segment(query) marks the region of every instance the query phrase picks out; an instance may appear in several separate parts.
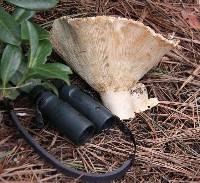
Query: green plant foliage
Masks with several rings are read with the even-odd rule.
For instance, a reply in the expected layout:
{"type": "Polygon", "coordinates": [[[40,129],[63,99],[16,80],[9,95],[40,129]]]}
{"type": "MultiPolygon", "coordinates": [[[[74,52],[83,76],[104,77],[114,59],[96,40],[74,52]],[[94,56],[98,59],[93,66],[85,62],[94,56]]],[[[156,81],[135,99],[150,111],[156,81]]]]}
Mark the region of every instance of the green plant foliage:
{"type": "Polygon", "coordinates": [[[0,98],[9,98],[13,100],[20,94],[20,91],[30,92],[33,87],[37,85],[42,85],[51,90],[55,93],[58,94],[56,87],[48,79],[59,79],[63,80],[67,83],[69,83],[69,76],[72,72],[69,67],[63,64],[59,63],[46,63],[48,60],[48,56],[50,56],[52,51],[52,46],[49,40],[50,37],[48,32],[36,24],[31,22],[31,18],[35,15],[36,12],[32,10],[42,9],[42,7],[46,9],[55,5],[57,1],[49,0],[48,1],[42,0],[33,0],[35,1],[27,0],[8,0],[6,1],[14,4],[18,6],[15,10],[12,15],[8,13],[2,8],[0,7],[0,76],[0,98]]]}
{"type": "Polygon", "coordinates": [[[69,78],[67,76],[70,74],[72,74],[72,72],[70,68],[63,64],[57,63],[50,63],[41,65],[37,66],[33,67],[35,68],[30,69],[27,75],[26,76],[25,80],[27,80],[31,78],[37,79],[39,78],[44,80],[48,79],[52,79],[54,78],[63,80],[67,83],[69,82],[69,78]]]}
{"type": "Polygon", "coordinates": [[[45,64],[47,60],[47,57],[51,54],[52,50],[52,46],[50,42],[51,41],[45,40],[41,40],[43,41],[40,41],[35,54],[34,59],[32,62],[32,67],[42,65],[40,64],[45,64]]]}
{"type": "MultiPolygon", "coordinates": [[[[22,61],[20,65],[20,66],[17,71],[11,79],[12,80],[10,80],[12,84],[16,85],[20,82],[22,81],[24,74],[25,73],[27,72],[27,66],[25,62],[24,63],[24,59],[22,59],[22,61]]],[[[41,79],[31,79],[27,81],[21,84],[23,84],[23,87],[20,87],[20,91],[21,90],[27,93],[30,92],[33,87],[37,85],[41,85],[42,83],[41,79]]]]}
{"type": "Polygon", "coordinates": [[[59,95],[58,89],[54,86],[56,85],[54,85],[50,82],[46,81],[40,84],[42,85],[42,86],[51,91],[53,91],[53,93],[57,95],[58,97],[59,95]]]}
{"type": "MultiPolygon", "coordinates": [[[[38,39],[40,40],[49,39],[50,36],[48,31],[45,30],[41,28],[41,27],[34,23],[32,23],[37,31],[38,35],[38,39]]],[[[29,33],[28,28],[26,22],[24,22],[23,24],[22,22],[21,29],[21,39],[24,40],[29,40],[29,33]]]]}
{"type": "Polygon", "coordinates": [[[34,16],[36,12],[34,11],[28,10],[21,8],[16,8],[14,12],[13,11],[13,15],[15,19],[17,22],[17,23],[21,23],[29,19],[34,16]]]}
{"type": "Polygon", "coordinates": [[[21,44],[20,35],[20,27],[12,16],[5,11],[1,6],[0,9],[0,40],[6,43],[12,44],[18,46],[21,44]]]}
{"type": "Polygon", "coordinates": [[[26,58],[22,57],[22,60],[18,69],[11,79],[9,80],[15,85],[17,85],[19,83],[27,69],[27,65],[25,61],[25,59],[26,58]]]}
{"type": "Polygon", "coordinates": [[[24,9],[37,10],[44,10],[49,9],[55,6],[58,2],[58,0],[6,0],[6,1],[15,5],[19,7],[26,8],[24,9]]]}
{"type": "Polygon", "coordinates": [[[10,85],[8,85],[8,89],[10,86],[10,89],[8,90],[6,90],[6,95],[9,99],[13,100],[17,98],[20,94],[21,93],[10,85]],[[13,89],[12,90],[12,88],[13,88],[13,89]]]}
{"type": "Polygon", "coordinates": [[[27,93],[29,93],[34,87],[38,85],[42,85],[42,83],[41,79],[31,79],[27,81],[26,81],[24,85],[21,89],[23,91],[27,93]]]}
{"type": "Polygon", "coordinates": [[[3,86],[4,87],[6,87],[6,85],[13,75],[14,75],[18,68],[19,68],[22,56],[21,52],[21,48],[13,45],[7,45],[3,53],[1,61],[1,68],[0,66],[1,75],[3,86]]]}
{"type": "Polygon", "coordinates": [[[30,53],[28,65],[29,68],[33,67],[34,63],[35,65],[34,61],[38,61],[34,59],[36,54],[39,43],[39,41],[37,31],[31,22],[27,21],[26,23],[27,25],[29,37],[30,45],[30,53]]]}

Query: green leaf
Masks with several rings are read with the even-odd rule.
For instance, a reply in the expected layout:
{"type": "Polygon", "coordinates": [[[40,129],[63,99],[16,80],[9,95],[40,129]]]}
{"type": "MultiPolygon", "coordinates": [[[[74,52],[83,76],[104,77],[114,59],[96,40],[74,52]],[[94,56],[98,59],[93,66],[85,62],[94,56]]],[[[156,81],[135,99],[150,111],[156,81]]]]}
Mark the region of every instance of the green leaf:
{"type": "MultiPolygon", "coordinates": [[[[20,94],[20,93],[17,89],[13,88],[14,89],[9,89],[6,93],[6,97],[12,100],[15,100],[20,94]]],[[[9,85],[9,87],[13,87],[11,86],[9,85]]]]}
{"type": "Polygon", "coordinates": [[[49,9],[55,6],[58,2],[58,0],[6,0],[6,1],[15,5],[19,7],[26,8],[24,9],[39,10],[44,10],[49,9]]]}
{"type": "Polygon", "coordinates": [[[16,90],[18,89],[14,87],[9,84],[8,83],[6,87],[2,87],[1,90],[2,88],[2,93],[0,93],[1,96],[2,94],[2,98],[8,98],[12,100],[15,100],[19,95],[20,94],[18,90],[16,90]]]}
{"type": "MultiPolygon", "coordinates": [[[[18,82],[19,84],[19,81],[21,81],[24,75],[27,71],[27,67],[25,63],[25,62],[22,61],[20,65],[20,66],[17,71],[13,76],[10,81],[16,86],[18,85],[19,88],[18,82]]],[[[24,87],[20,87],[20,90],[25,91],[23,92],[29,93],[33,88],[34,87],[37,85],[41,85],[41,80],[39,79],[31,79],[27,81],[20,84],[24,87]]]]}
{"type": "Polygon", "coordinates": [[[31,47],[30,53],[28,65],[28,68],[32,68],[34,60],[37,50],[39,43],[37,31],[32,23],[28,21],[26,21],[27,26],[28,30],[29,39],[30,45],[30,49],[31,47]]]}
{"type": "Polygon", "coordinates": [[[46,64],[34,67],[35,68],[30,69],[30,73],[29,71],[26,77],[26,80],[31,78],[40,79],[59,79],[63,80],[67,83],[69,83],[69,74],[72,74],[72,72],[70,68],[63,64],[57,63],[48,63],[50,64],[46,64]]]}
{"type": "Polygon", "coordinates": [[[13,83],[11,84],[17,85],[19,81],[23,78],[24,73],[26,73],[27,69],[27,65],[26,65],[24,57],[23,56],[19,67],[15,73],[11,78],[10,81],[13,83]]]}
{"type": "Polygon", "coordinates": [[[12,44],[18,46],[21,44],[20,35],[20,27],[12,16],[8,13],[1,7],[0,8],[0,40],[6,43],[12,44]]]}
{"type": "MultiPolygon", "coordinates": [[[[38,25],[34,23],[32,23],[37,31],[38,35],[38,39],[40,40],[49,39],[50,35],[49,32],[44,29],[38,25]]],[[[24,40],[29,40],[29,36],[27,24],[26,23],[22,23],[21,28],[21,39],[24,40]]]]}
{"type": "Polygon", "coordinates": [[[27,10],[22,8],[16,8],[14,12],[13,11],[13,15],[15,19],[18,23],[21,23],[29,19],[34,16],[36,12],[34,11],[27,10]]]}
{"type": "Polygon", "coordinates": [[[15,73],[19,67],[22,58],[21,49],[22,48],[12,45],[7,45],[5,49],[4,50],[1,61],[1,65],[0,69],[1,75],[3,86],[4,88],[8,82],[15,73]]]}
{"type": "Polygon", "coordinates": [[[41,41],[40,40],[36,53],[34,57],[34,60],[32,62],[32,67],[35,67],[36,65],[38,66],[42,64],[45,64],[47,60],[47,57],[51,54],[52,50],[52,46],[50,42],[51,41],[45,40],[41,41]]]}
{"type": "Polygon", "coordinates": [[[25,82],[25,84],[27,86],[22,87],[21,90],[27,93],[31,93],[30,92],[35,86],[40,85],[41,85],[41,79],[31,79],[25,82]]]}
{"type": "Polygon", "coordinates": [[[55,85],[54,85],[50,82],[46,81],[42,83],[42,86],[46,88],[46,89],[51,91],[58,96],[59,96],[59,94],[58,90],[55,85]]]}

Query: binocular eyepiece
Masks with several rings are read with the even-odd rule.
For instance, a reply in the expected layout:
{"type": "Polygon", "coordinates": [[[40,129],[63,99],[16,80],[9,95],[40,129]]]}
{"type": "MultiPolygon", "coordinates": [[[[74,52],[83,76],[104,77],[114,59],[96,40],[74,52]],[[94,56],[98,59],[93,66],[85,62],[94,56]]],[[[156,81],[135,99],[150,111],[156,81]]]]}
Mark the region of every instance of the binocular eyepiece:
{"type": "Polygon", "coordinates": [[[69,86],[64,84],[59,86],[59,92],[60,100],[57,96],[50,92],[45,90],[43,87],[39,86],[36,87],[32,90],[31,95],[32,100],[36,101],[36,104],[43,117],[56,127],[60,132],[68,137],[74,144],[79,145],[83,144],[89,140],[95,133],[100,133],[101,131],[110,127],[114,124],[115,121],[119,120],[119,118],[111,113],[109,110],[89,96],[84,93],[78,88],[74,86],[69,86]]]}

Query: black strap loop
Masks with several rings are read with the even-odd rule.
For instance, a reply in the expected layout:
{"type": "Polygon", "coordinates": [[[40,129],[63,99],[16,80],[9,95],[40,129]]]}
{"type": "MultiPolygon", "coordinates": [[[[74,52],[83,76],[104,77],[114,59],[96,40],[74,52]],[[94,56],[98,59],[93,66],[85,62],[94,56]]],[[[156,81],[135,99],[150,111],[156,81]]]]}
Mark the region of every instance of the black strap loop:
{"type": "Polygon", "coordinates": [[[49,163],[51,164],[58,170],[64,174],[68,176],[79,178],[84,181],[93,182],[105,182],[114,180],[122,177],[128,170],[133,164],[135,159],[136,145],[135,139],[134,136],[131,131],[123,122],[119,121],[116,122],[117,125],[122,132],[132,141],[134,145],[134,149],[133,154],[129,156],[128,160],[126,160],[122,166],[115,170],[104,174],[86,173],[64,165],[58,160],[50,154],[42,147],[36,142],[28,132],[21,124],[14,110],[11,110],[10,113],[11,118],[14,123],[16,127],[20,132],[23,137],[32,147],[35,151],[49,163]]]}

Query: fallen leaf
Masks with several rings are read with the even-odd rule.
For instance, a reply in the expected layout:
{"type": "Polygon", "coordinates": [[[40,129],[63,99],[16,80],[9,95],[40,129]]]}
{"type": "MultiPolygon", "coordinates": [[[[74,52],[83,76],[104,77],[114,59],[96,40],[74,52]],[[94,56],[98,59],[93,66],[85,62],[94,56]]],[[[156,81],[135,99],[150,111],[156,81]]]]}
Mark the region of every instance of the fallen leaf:
{"type": "Polygon", "coordinates": [[[184,20],[186,20],[187,23],[193,28],[197,30],[200,30],[200,17],[194,14],[195,13],[189,10],[184,10],[180,12],[182,13],[181,14],[184,20]]]}

